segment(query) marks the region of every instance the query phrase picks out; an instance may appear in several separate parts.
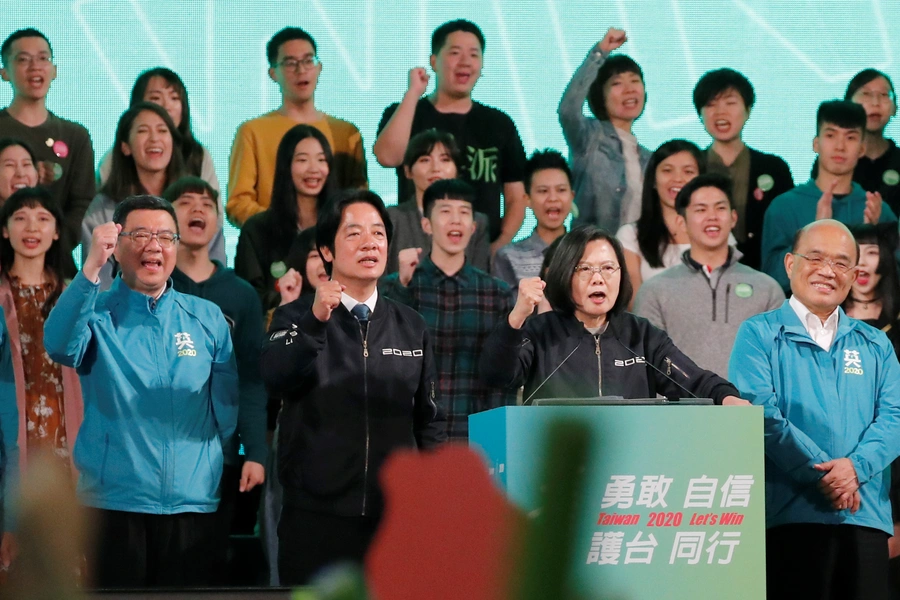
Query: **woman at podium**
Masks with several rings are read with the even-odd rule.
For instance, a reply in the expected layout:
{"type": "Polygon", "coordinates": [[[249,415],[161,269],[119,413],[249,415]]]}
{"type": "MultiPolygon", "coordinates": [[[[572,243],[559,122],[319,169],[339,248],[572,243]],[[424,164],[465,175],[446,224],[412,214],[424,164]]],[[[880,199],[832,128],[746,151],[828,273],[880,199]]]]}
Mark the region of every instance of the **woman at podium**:
{"type": "Polygon", "coordinates": [[[625,311],[633,294],[621,246],[613,236],[595,226],[580,226],[563,237],[551,261],[544,281],[539,278],[522,279],[519,284],[517,301],[509,316],[489,337],[482,352],[480,363],[481,376],[491,385],[508,388],[524,387],[525,405],[542,398],[589,398],[593,397],[654,398],[660,395],[670,399],[689,398],[710,398],[717,404],[750,404],[737,397],[738,391],[732,384],[712,372],[700,368],[677,348],[667,334],[644,319],[625,311]],[[554,310],[531,316],[545,296],[554,310]]]}

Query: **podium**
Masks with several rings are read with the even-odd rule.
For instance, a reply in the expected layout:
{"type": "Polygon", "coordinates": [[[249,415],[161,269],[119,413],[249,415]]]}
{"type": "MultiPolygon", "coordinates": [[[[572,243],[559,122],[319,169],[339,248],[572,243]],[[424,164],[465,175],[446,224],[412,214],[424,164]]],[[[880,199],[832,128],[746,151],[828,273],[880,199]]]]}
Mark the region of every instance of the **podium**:
{"type": "Polygon", "coordinates": [[[591,598],[691,600],[701,598],[753,600],[765,598],[765,546],[763,413],[761,407],[681,406],[510,406],[469,416],[469,444],[482,450],[492,475],[513,502],[530,515],[541,508],[541,486],[548,426],[556,420],[578,421],[589,429],[592,440],[585,466],[584,498],[578,511],[571,577],[575,593],[591,598]]]}

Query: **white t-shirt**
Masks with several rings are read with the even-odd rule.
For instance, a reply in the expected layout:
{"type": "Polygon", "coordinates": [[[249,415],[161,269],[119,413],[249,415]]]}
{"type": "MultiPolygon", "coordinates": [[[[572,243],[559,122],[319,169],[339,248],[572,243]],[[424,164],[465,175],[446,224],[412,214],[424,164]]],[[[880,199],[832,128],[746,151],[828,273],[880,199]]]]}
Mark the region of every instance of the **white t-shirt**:
{"type": "Polygon", "coordinates": [[[643,256],[638,243],[635,222],[621,226],[616,235],[624,249],[631,251],[641,257],[641,275],[642,281],[646,282],[651,277],[661,272],[666,268],[678,264],[684,251],[690,248],[690,244],[669,244],[666,249],[661,258],[664,266],[660,268],[651,267],[647,261],[643,256]]]}
{"type": "Polygon", "coordinates": [[[626,131],[616,128],[616,132],[622,144],[625,166],[626,190],[623,196],[620,211],[620,223],[633,223],[640,217],[642,200],[643,175],[640,163],[638,148],[638,143],[634,135],[626,131]]]}

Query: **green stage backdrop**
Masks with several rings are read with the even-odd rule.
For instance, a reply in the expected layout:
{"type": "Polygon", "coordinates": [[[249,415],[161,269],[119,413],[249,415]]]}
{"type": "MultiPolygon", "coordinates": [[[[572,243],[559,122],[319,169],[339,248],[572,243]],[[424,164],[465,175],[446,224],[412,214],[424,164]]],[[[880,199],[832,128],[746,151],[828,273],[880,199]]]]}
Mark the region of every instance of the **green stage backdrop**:
{"type": "MultiPolygon", "coordinates": [[[[704,71],[726,65],[743,71],[755,85],[759,100],[746,129],[746,140],[755,147],[782,155],[791,165],[796,182],[806,180],[812,161],[811,140],[815,132],[815,108],[821,100],[842,96],[848,79],[864,67],[876,67],[894,75],[898,52],[888,34],[888,24],[900,22],[900,3],[875,0],[691,0],[290,0],[4,0],[0,5],[0,37],[24,26],[37,26],[51,38],[59,75],[50,92],[50,109],[89,128],[98,158],[111,146],[118,116],[124,111],[134,78],[142,69],[162,65],[177,70],[188,86],[196,136],[210,149],[221,182],[227,181],[228,153],[238,124],[278,105],[278,91],[266,75],[265,42],[283,25],[304,26],[317,40],[323,67],[317,98],[321,109],[357,124],[367,145],[371,186],[391,203],[396,202],[394,173],[377,165],[370,151],[382,110],[405,92],[408,68],[427,65],[432,30],[443,21],[463,17],[479,23],[487,38],[483,75],[475,91],[476,99],[506,110],[516,122],[527,151],[549,146],[566,150],[555,112],[559,98],[573,70],[611,24],[626,29],[630,41],[621,50],[633,56],[644,68],[649,99],[645,113],[635,126],[636,137],[651,150],[669,138],[685,137],[705,146],[709,141],[690,102],[693,85],[704,71]]],[[[229,256],[233,255],[238,232],[229,226],[227,233],[229,256]]],[[[0,105],[6,105],[12,96],[8,85],[1,85],[0,105]]],[[[520,235],[529,234],[534,222],[530,214],[520,235]]]]}
{"type": "Polygon", "coordinates": [[[507,407],[470,416],[470,443],[484,450],[490,469],[513,502],[534,516],[541,506],[540,480],[546,452],[543,445],[550,423],[560,418],[583,422],[591,431],[592,443],[585,466],[584,496],[576,523],[572,574],[576,589],[585,598],[628,600],[695,600],[700,598],[722,600],[761,600],[765,598],[765,536],[762,410],[758,407],[733,409],[711,406],[609,406],[601,407],[507,407]]]}

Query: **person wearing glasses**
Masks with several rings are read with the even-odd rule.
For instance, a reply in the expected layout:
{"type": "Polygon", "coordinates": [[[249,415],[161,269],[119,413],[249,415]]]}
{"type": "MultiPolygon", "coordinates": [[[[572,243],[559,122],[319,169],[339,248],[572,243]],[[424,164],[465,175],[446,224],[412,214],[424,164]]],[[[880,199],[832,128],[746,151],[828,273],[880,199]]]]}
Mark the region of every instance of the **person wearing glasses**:
{"type": "Polygon", "coordinates": [[[179,237],[176,213],[170,203],[153,195],[127,197],[117,205],[111,221],[95,227],[83,267],[59,298],[44,325],[44,345],[51,359],[78,371],[84,396],[84,416],[74,451],[79,500],[89,509],[97,532],[96,564],[90,565],[97,586],[107,588],[209,585],[215,551],[218,507],[223,466],[223,448],[228,448],[236,427],[238,412],[238,377],[229,325],[218,306],[204,299],[173,290],[171,276],[176,264],[179,237]],[[114,255],[121,269],[108,292],[101,292],[99,282],[101,268],[114,255]]]}
{"type": "Polygon", "coordinates": [[[895,213],[883,202],[880,192],[867,192],[852,178],[858,161],[865,154],[867,141],[866,131],[867,123],[866,111],[857,103],[844,100],[833,100],[821,103],[817,112],[817,134],[813,140],[813,149],[817,154],[818,168],[814,178],[775,198],[765,214],[762,235],[762,270],[777,281],[787,293],[790,288],[789,279],[783,265],[784,255],[790,250],[795,232],[813,221],[832,218],[847,225],[898,221],[895,213]]]}
{"type": "Polygon", "coordinates": [[[539,398],[588,398],[593,397],[654,398],[658,394],[673,399],[693,396],[713,399],[716,404],[739,405],[749,403],[740,399],[736,388],[720,376],[700,368],[677,348],[668,335],[645,319],[626,312],[632,291],[621,245],[612,235],[593,225],[578,226],[563,237],[555,251],[544,280],[536,277],[520,280],[516,303],[509,315],[490,335],[481,353],[480,374],[490,385],[514,389],[524,385],[525,404],[539,398]],[[553,311],[532,316],[546,294],[553,311]]]}
{"type": "Polygon", "coordinates": [[[890,598],[888,582],[888,539],[894,532],[888,491],[891,479],[887,468],[900,453],[900,364],[885,333],[846,315],[841,307],[858,275],[859,246],[846,226],[834,219],[817,220],[799,230],[781,264],[789,277],[792,295],[779,309],[751,317],[740,326],[731,356],[728,373],[744,397],[764,408],[766,503],[767,598],[832,598],[877,600],[890,598]]]}
{"type": "Polygon", "coordinates": [[[60,117],[47,109],[47,98],[51,84],[57,77],[57,67],[54,63],[53,50],[46,35],[34,28],[24,28],[12,32],[0,46],[0,58],[2,62],[0,77],[11,85],[13,97],[9,106],[0,111],[0,138],[15,138],[23,141],[34,151],[40,184],[48,187],[63,211],[63,267],[66,278],[75,275],[75,265],[70,254],[79,239],[82,219],[95,193],[94,164],[94,152],[90,135],[86,128],[80,124],[60,117]]]}
{"type": "Polygon", "coordinates": [[[240,228],[252,216],[268,208],[272,195],[279,143],[286,132],[296,125],[305,123],[323,132],[334,155],[333,177],[336,189],[368,188],[367,171],[362,137],[356,125],[321,112],[315,105],[315,91],[323,66],[318,57],[316,42],[310,34],[298,27],[286,27],[275,34],[267,44],[268,75],[280,88],[282,104],[278,109],[242,123],[236,133],[231,152],[229,164],[228,199],[225,212],[230,222],[240,228]]]}
{"type": "Polygon", "coordinates": [[[729,238],[739,218],[732,200],[732,181],[725,175],[709,173],[697,176],[683,187],[675,198],[676,223],[685,233],[690,243],[690,248],[681,254],[681,262],[645,282],[636,295],[635,312],[669,334],[675,343],[701,366],[723,376],[727,376],[728,360],[739,325],[749,317],[779,307],[785,298],[780,286],[769,276],[739,262],[743,257],[741,251],[729,245],[729,238]]]}
{"type": "Polygon", "coordinates": [[[895,91],[890,77],[882,71],[870,68],[861,71],[850,80],[845,95],[845,99],[862,105],[866,114],[866,152],[859,160],[854,171],[853,180],[868,192],[880,192],[883,200],[897,214],[900,210],[900,151],[893,140],[885,137],[885,129],[897,111],[895,91]]]}

